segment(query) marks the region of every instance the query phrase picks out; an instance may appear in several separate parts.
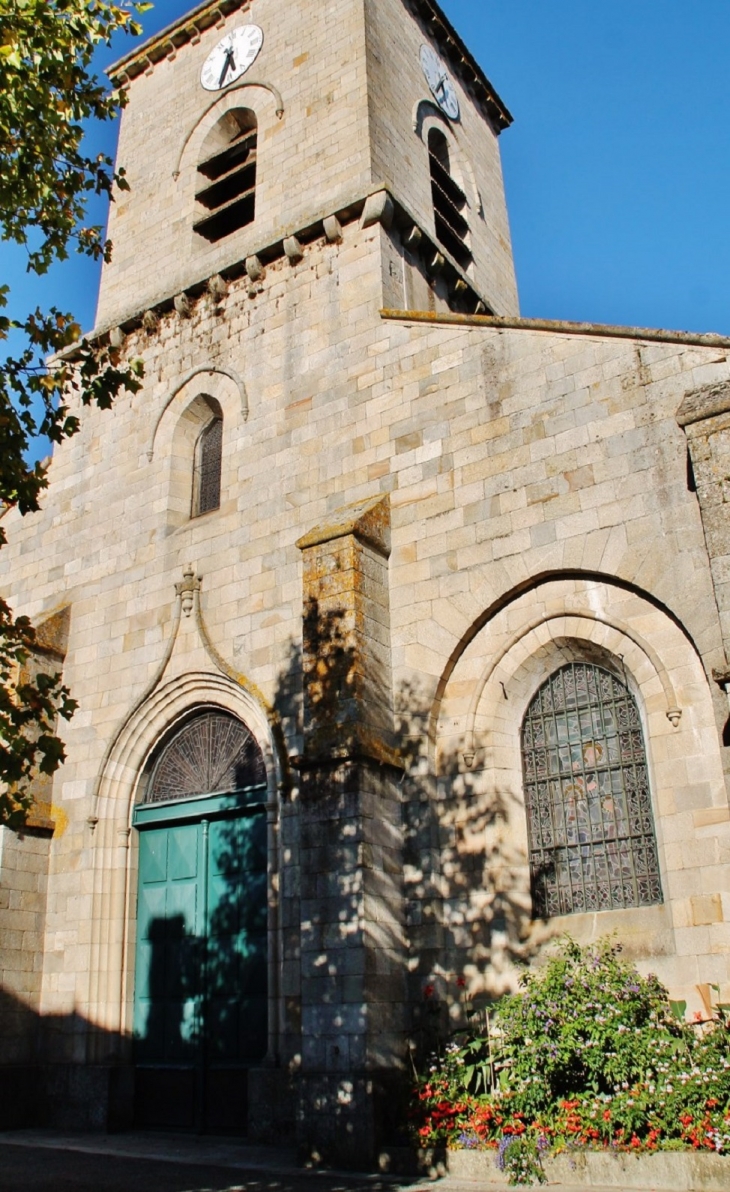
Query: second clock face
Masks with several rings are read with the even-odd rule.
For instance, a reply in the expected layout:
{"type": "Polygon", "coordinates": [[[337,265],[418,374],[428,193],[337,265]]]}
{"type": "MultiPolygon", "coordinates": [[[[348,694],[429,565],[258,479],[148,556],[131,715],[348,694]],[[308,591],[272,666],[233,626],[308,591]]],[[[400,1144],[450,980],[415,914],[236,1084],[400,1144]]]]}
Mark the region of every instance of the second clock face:
{"type": "Polygon", "coordinates": [[[244,25],[233,30],[223,38],[207,57],[201,72],[201,84],[206,90],[214,91],[224,88],[241,77],[254,62],[262,46],[264,37],[262,29],[255,25],[244,25]]]}
{"type": "Polygon", "coordinates": [[[425,44],[421,47],[420,58],[423,71],[432,93],[441,110],[453,121],[459,120],[460,112],[459,101],[453,81],[440,58],[430,46],[425,44]]]}

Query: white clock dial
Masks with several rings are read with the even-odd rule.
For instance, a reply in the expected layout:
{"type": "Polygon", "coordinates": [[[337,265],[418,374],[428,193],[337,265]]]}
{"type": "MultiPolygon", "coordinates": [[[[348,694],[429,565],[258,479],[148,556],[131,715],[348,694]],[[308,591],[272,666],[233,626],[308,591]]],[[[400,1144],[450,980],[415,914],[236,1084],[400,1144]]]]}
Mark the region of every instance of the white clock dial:
{"type": "Polygon", "coordinates": [[[214,91],[222,89],[238,79],[248,70],[255,60],[262,46],[264,37],[262,29],[255,25],[244,25],[233,30],[223,38],[207,57],[201,72],[201,84],[206,90],[214,91]]]}
{"type": "Polygon", "coordinates": [[[453,121],[457,121],[460,116],[459,101],[453,81],[440,58],[431,46],[423,44],[421,48],[420,57],[422,68],[430,89],[437,103],[444,113],[453,121]]]}

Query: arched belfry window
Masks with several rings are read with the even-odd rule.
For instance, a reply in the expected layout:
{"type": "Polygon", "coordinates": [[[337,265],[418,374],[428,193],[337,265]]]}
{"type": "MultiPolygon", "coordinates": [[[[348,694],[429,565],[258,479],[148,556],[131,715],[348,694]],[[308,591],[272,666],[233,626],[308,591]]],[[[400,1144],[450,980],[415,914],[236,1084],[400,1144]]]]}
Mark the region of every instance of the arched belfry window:
{"type": "Polygon", "coordinates": [[[472,260],[472,254],[468,244],[469,228],[466,217],[467,201],[464,191],[453,176],[449,146],[445,133],[433,127],[428,133],[428,144],[432,195],[434,210],[436,235],[439,241],[463,268],[467,268],[472,260]]]}
{"type": "Polygon", "coordinates": [[[197,798],[205,795],[231,793],[266,784],[266,771],[261,750],[249,729],[236,717],[217,709],[208,709],[195,715],[182,726],[164,746],[153,768],[144,797],[145,804],[197,798]]]}
{"type": "Polygon", "coordinates": [[[529,705],[522,727],[522,754],[534,917],[542,917],[652,905],[663,901],[643,735],[637,704],[626,684],[607,670],[589,663],[573,662],[557,670],[540,688],[529,705]]]}
{"type": "Polygon", "coordinates": [[[217,415],[204,427],[198,438],[195,448],[194,465],[192,514],[194,517],[220,508],[221,485],[223,418],[217,415]]]}
{"type": "Polygon", "coordinates": [[[257,123],[255,114],[247,109],[235,109],[224,115],[213,128],[204,142],[201,160],[198,166],[198,182],[196,201],[204,212],[194,225],[194,230],[209,241],[214,242],[253,222],[255,215],[255,196],[257,165],[257,123]]]}

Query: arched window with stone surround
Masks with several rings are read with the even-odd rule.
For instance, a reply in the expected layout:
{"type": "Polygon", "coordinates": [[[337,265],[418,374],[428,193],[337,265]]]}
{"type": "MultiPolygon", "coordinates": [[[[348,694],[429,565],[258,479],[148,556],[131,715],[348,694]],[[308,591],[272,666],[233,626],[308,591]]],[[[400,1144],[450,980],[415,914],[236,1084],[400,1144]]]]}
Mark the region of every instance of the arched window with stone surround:
{"type": "Polygon", "coordinates": [[[522,757],[534,918],[653,905],[663,901],[643,733],[637,704],[625,681],[605,668],[585,662],[572,662],[558,669],[544,682],[530,702],[522,726],[522,757]]]}
{"type": "Polygon", "coordinates": [[[216,414],[200,433],[195,448],[194,465],[192,517],[194,517],[220,508],[221,484],[223,419],[216,414]]]}

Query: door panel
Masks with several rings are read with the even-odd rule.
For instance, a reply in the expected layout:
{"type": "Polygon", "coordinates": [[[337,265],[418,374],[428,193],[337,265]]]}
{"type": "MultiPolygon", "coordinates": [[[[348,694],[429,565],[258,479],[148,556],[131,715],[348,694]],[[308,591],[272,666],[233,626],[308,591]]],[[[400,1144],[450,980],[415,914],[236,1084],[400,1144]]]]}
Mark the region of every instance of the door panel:
{"type": "Polygon", "coordinates": [[[237,1062],[263,1059],[267,1044],[266,1021],[262,1026],[260,1014],[250,1015],[249,1001],[252,994],[266,991],[267,974],[266,919],[266,819],[260,816],[212,823],[210,829],[209,861],[208,1035],[211,1058],[237,1062]]]}
{"type": "MultiPolygon", "coordinates": [[[[197,880],[199,867],[199,825],[186,825],[182,827],[154,829],[141,833],[138,906],[138,931],[134,1030],[137,1063],[147,1065],[191,1065],[195,1058],[199,1028],[198,986],[199,954],[199,893],[197,880]]],[[[152,1093],[156,1085],[148,1072],[146,1080],[150,1104],[154,1099],[152,1093]]],[[[187,1122],[192,1112],[192,1102],[181,1116],[187,1122]]],[[[176,1104],[182,1094],[179,1090],[175,1096],[176,1104]]]]}
{"type": "Polygon", "coordinates": [[[246,1119],[247,1066],[264,1058],[267,1042],[266,817],[260,813],[238,818],[224,818],[157,827],[145,825],[140,832],[138,913],[134,1027],[137,1074],[136,1114],[138,1124],[242,1132],[246,1119]]]}

